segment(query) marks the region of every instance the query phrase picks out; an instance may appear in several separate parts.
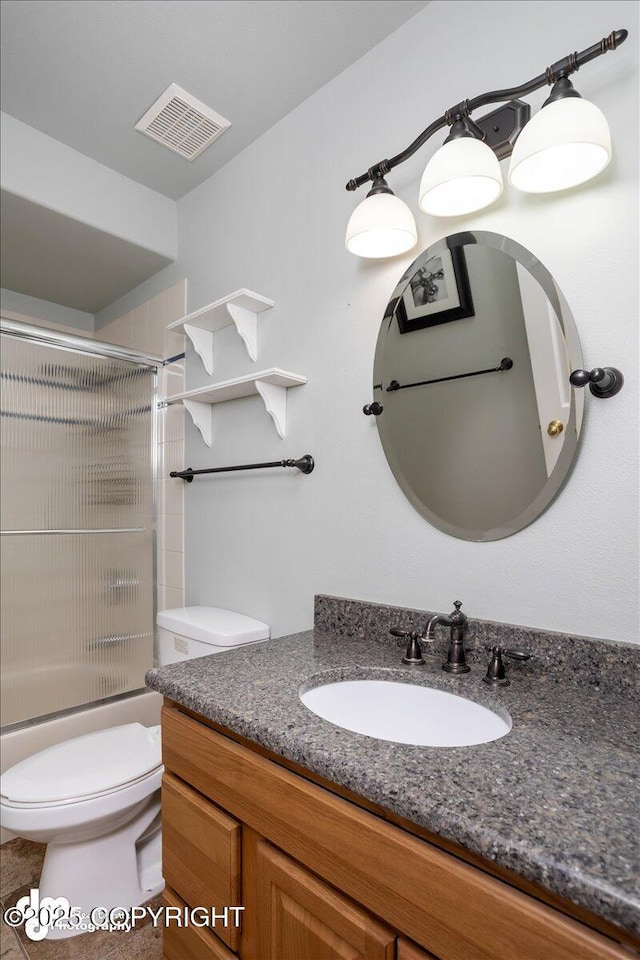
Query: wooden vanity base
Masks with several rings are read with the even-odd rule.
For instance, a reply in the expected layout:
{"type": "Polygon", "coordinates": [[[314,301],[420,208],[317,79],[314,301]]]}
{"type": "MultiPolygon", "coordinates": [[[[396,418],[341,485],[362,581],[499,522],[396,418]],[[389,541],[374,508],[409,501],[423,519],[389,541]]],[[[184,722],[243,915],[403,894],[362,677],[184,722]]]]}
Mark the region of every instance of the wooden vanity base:
{"type": "Polygon", "coordinates": [[[346,957],[365,960],[421,960],[629,960],[629,953],[620,944],[524,892],[241,745],[170,705],[163,710],[163,759],[166,769],[163,792],[163,853],[168,902],[210,907],[244,905],[241,928],[202,930],[170,928],[165,932],[164,960],[240,957],[244,960],[329,960],[346,957]]]}

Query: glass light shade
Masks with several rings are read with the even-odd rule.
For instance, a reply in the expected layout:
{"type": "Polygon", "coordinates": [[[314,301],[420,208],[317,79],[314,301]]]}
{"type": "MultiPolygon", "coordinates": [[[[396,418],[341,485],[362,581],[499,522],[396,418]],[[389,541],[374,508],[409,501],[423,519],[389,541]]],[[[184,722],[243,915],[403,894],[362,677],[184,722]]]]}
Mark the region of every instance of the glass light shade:
{"type": "Polygon", "coordinates": [[[414,217],[410,209],[402,200],[390,193],[379,193],[367,197],[355,208],[348,222],[345,244],[347,250],[355,255],[367,258],[382,258],[396,256],[406,252],[417,244],[417,230],[414,217]]]}
{"type": "Polygon", "coordinates": [[[444,144],[429,161],[424,171],[419,190],[419,206],[425,212],[433,216],[458,216],[474,212],[489,205],[502,194],[503,182],[499,161],[491,148],[473,137],[459,137],[444,144]]]}
{"type": "Polygon", "coordinates": [[[611,158],[611,141],[608,123],[602,112],[593,104],[581,98],[569,97],[547,104],[527,123],[516,142],[512,155],[509,173],[509,183],[521,191],[532,193],[543,193],[559,191],[584,183],[599,174],[608,164],[611,158]]]}

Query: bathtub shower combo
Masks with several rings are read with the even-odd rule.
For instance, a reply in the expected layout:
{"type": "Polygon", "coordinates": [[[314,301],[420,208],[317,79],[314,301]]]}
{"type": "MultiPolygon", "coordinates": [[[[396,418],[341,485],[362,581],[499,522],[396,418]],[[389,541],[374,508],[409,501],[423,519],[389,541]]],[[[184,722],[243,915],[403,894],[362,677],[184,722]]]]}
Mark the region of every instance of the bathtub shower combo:
{"type": "Polygon", "coordinates": [[[41,896],[66,896],[78,907],[86,906],[87,889],[95,905],[142,903],[161,888],[159,798],[161,768],[159,735],[144,687],[144,674],[153,664],[155,597],[155,491],[157,361],[120,348],[2,320],[1,334],[2,586],[1,708],[2,738],[12,767],[2,775],[2,826],[11,833],[48,844],[40,885],[41,896]],[[70,731],[85,734],[69,741],[70,731]]]}

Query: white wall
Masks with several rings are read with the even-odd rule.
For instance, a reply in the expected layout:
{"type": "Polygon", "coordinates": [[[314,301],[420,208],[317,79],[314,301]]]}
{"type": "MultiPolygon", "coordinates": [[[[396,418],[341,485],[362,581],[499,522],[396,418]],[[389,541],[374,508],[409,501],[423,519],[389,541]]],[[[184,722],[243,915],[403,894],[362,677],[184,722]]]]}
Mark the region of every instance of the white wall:
{"type": "Polygon", "coordinates": [[[174,201],[118,173],[7,114],[1,113],[1,181],[2,189],[110,234],[174,260],[177,252],[177,213],[174,201]]]}
{"type": "Polygon", "coordinates": [[[0,291],[0,305],[4,316],[10,313],[32,318],[34,322],[43,321],[48,324],[73,328],[78,331],[94,333],[94,316],[88,312],[77,310],[34,297],[29,296],[3,288],[0,291]]]}
{"type": "MultiPolygon", "coordinates": [[[[306,628],[312,623],[312,597],[319,592],[445,611],[460,597],[469,615],[638,643],[638,295],[637,170],[638,8],[631,2],[501,2],[497,0],[437,0],[281,121],[234,160],[179,203],[179,261],[105,313],[104,320],[123,312],[180,276],[188,276],[190,311],[243,285],[274,298],[277,306],[260,319],[260,358],[253,366],[232,327],[216,334],[216,381],[274,365],[308,375],[310,384],[289,392],[288,437],[280,441],[257,397],[214,408],[215,444],[208,450],[188,423],[186,463],[194,467],[313,454],[318,465],[311,477],[281,473],[229,475],[195,481],[186,491],[187,602],[215,604],[240,610],[270,622],[275,636],[306,628]],[[377,331],[389,294],[417,251],[450,232],[473,228],[505,233],[532,251],[551,270],[574,312],[587,366],[618,364],[627,374],[624,392],[609,402],[588,399],[581,448],[567,486],[540,520],[510,539],[480,544],[453,539],[431,527],[413,510],[392,477],[378,439],[374,419],[362,416],[361,405],[371,399],[371,375],[377,331]],[[620,26],[631,30],[626,46],[581,69],[575,86],[603,109],[611,125],[615,154],[609,169],[592,184],[558,196],[528,197],[507,189],[499,204],[474,216],[447,221],[418,216],[420,242],[413,254],[385,263],[363,262],[343,251],[344,229],[357,198],[343,190],[345,182],[379,159],[397,152],[447,107],[485,91],[525,81],[573,50],[584,48],[620,26]]],[[[439,137],[389,177],[393,189],[415,209],[422,166],[442,141],[439,137]]],[[[209,382],[198,358],[188,349],[187,388],[209,382]]],[[[542,91],[530,100],[535,109],[546,96],[542,91]]]]}

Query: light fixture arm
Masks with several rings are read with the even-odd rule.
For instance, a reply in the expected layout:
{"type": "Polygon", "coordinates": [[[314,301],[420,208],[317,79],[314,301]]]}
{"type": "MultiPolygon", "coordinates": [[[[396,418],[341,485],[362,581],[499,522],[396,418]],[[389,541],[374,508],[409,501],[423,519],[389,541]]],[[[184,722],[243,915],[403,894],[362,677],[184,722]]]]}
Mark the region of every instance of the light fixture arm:
{"type": "Polygon", "coordinates": [[[473,111],[490,104],[509,101],[530,94],[546,85],[550,86],[563,77],[567,77],[574,73],[582,66],[609,51],[615,51],[626,39],[629,33],[625,28],[613,32],[608,36],[580,52],[572,53],[548,67],[545,72],[525,83],[515,87],[488,92],[470,100],[464,100],[448,110],[443,115],[433,122],[404,150],[390,159],[383,160],[371,167],[366,173],[348,181],[345,188],[349,191],[354,191],[366,183],[385,176],[388,172],[410,158],[438,131],[447,125],[451,126],[456,120],[468,118],[473,111]]]}

